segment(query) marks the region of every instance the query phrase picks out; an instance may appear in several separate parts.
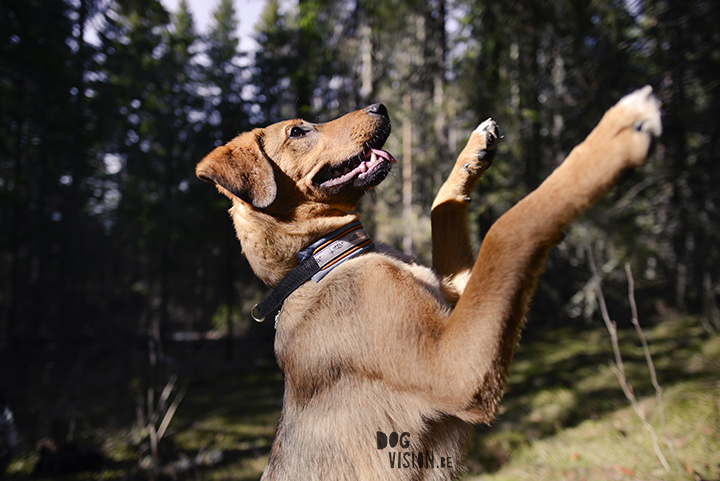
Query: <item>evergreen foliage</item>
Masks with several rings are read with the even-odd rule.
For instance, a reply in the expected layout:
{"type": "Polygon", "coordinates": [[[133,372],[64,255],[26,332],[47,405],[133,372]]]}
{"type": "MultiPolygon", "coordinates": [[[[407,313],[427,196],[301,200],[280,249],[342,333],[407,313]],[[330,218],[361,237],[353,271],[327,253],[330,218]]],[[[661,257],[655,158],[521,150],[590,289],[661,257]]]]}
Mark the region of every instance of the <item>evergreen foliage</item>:
{"type": "Polygon", "coordinates": [[[219,2],[208,34],[199,35],[185,0],[171,13],[157,0],[102,2],[94,0],[5,1],[0,8],[0,223],[0,345],[70,336],[129,336],[148,331],[208,330],[218,305],[237,305],[243,312],[263,292],[242,258],[226,217],[227,201],[194,177],[194,164],[213,148],[242,131],[296,115],[322,122],[376,100],[387,104],[396,127],[387,147],[412,170],[410,185],[403,186],[401,168],[361,204],[368,226],[379,240],[406,248],[429,263],[429,206],[452,161],[475,125],[491,115],[499,122],[505,137],[498,160],[477,189],[471,214],[478,244],[493,221],[550,173],[619,97],[640,85],[652,84],[665,104],[665,133],[650,164],[570,230],[566,241],[553,252],[533,310],[536,322],[562,324],[575,315],[591,315],[593,300],[586,292],[585,244],[592,243],[609,266],[630,260],[651,297],[679,310],[715,312],[720,283],[719,157],[718,84],[720,38],[714,27],[720,19],[720,8],[710,1],[647,0],[634,2],[556,0],[542,4],[488,0],[427,1],[267,0],[256,28],[257,51],[240,52],[236,28],[244,12],[229,0],[219,2]]]}

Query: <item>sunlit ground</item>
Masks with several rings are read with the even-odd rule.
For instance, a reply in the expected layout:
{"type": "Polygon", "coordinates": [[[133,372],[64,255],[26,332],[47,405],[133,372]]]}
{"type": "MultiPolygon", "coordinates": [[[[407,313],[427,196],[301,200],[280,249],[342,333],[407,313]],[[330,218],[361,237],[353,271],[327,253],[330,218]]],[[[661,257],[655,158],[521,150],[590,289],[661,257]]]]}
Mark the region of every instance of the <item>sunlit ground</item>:
{"type": "MultiPolygon", "coordinates": [[[[653,447],[652,438],[624,397],[609,362],[613,357],[608,334],[603,330],[559,330],[525,334],[516,354],[501,415],[491,427],[477,427],[464,480],[670,480],[681,479],[714,481],[720,479],[720,336],[706,336],[696,317],[670,319],[645,330],[663,391],[666,426],[664,434],[659,409],[640,344],[633,329],[619,332],[627,375],[658,438],[658,446],[669,467],[665,469],[653,447]]],[[[187,392],[160,447],[163,468],[158,477],[204,480],[258,480],[268,456],[282,400],[282,379],[273,362],[258,367],[226,370],[189,381],[187,392]],[[204,459],[191,469],[183,469],[188,460],[204,459]]],[[[113,460],[103,474],[103,479],[150,479],[149,471],[140,468],[147,459],[145,433],[135,426],[108,431],[99,428],[102,453],[113,460]]],[[[27,452],[9,466],[10,479],[29,478],[38,454],[27,452]]],[[[97,474],[88,473],[63,479],[97,479],[97,474]]]]}
{"type": "Polygon", "coordinates": [[[478,427],[476,441],[468,463],[471,470],[485,474],[465,476],[469,480],[602,480],[625,479],[652,480],[690,479],[720,480],[720,337],[707,337],[695,317],[667,321],[646,332],[661,387],[666,423],[664,437],[660,411],[639,340],[632,329],[620,332],[623,357],[628,378],[658,439],[658,446],[669,467],[664,467],[653,446],[652,435],[644,426],[622,393],[609,361],[613,358],[609,336],[603,329],[590,332],[551,331],[535,339],[526,337],[519,347],[503,407],[504,412],[492,427],[478,427]],[[667,446],[669,440],[675,453],[667,446]]]}

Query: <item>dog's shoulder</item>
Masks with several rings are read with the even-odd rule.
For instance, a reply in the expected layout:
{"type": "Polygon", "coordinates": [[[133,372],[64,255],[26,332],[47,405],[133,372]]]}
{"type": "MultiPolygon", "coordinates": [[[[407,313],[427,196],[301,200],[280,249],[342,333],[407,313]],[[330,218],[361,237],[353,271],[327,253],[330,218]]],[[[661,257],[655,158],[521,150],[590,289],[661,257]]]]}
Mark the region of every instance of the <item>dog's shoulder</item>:
{"type": "Polygon", "coordinates": [[[432,269],[421,265],[389,247],[378,245],[373,251],[349,260],[337,267],[319,282],[308,282],[287,298],[279,315],[275,345],[276,355],[280,364],[297,361],[297,368],[313,372],[324,367],[316,365],[342,357],[344,362],[351,362],[352,353],[363,355],[382,345],[381,339],[389,337],[400,338],[411,332],[432,332],[450,313],[454,302],[448,288],[432,269]]]}
{"type": "Polygon", "coordinates": [[[364,313],[372,305],[385,304],[388,312],[410,300],[418,302],[434,302],[442,306],[453,304],[453,295],[443,280],[430,268],[418,263],[412,258],[385,244],[378,244],[372,251],[347,261],[330,272],[319,282],[308,282],[289,297],[283,310],[298,313],[307,313],[303,317],[313,316],[315,322],[322,322],[323,311],[338,312],[344,317],[351,313],[364,313]]]}
{"type": "Polygon", "coordinates": [[[386,244],[379,243],[374,251],[381,256],[384,261],[397,268],[405,274],[411,276],[418,286],[426,290],[436,298],[441,303],[453,307],[459,296],[455,291],[453,286],[447,282],[447,280],[442,278],[432,269],[424,265],[419,263],[411,256],[405,254],[386,244]]]}

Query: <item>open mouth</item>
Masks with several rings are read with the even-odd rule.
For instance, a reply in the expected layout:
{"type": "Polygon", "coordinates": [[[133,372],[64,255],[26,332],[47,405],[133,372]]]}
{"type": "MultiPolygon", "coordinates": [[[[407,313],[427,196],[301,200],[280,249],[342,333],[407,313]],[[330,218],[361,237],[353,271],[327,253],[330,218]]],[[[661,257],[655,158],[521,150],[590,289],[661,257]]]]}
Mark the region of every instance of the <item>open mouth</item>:
{"type": "Polygon", "coordinates": [[[314,182],[321,187],[328,188],[346,184],[356,178],[361,181],[371,178],[384,165],[388,163],[396,164],[396,160],[388,152],[376,148],[372,148],[359,155],[337,166],[326,166],[315,176],[314,182]]]}

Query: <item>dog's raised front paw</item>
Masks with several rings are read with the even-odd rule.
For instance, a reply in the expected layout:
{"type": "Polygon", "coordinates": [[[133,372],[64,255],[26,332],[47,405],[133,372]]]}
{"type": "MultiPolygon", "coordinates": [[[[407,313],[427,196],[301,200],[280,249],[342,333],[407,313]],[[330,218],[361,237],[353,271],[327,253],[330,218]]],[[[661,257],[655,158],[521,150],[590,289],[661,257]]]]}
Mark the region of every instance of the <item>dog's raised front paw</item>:
{"type": "Polygon", "coordinates": [[[629,117],[628,121],[632,121],[632,127],[639,132],[644,132],[656,136],[660,136],[662,132],[661,117],[660,107],[661,103],[653,93],[652,87],[648,85],[624,97],[618,102],[617,107],[622,108],[629,117]]]}
{"type": "Polygon", "coordinates": [[[484,136],[485,142],[485,148],[489,150],[495,150],[499,139],[499,130],[496,122],[492,118],[488,118],[477,127],[473,133],[473,135],[480,135],[484,136]]]}
{"type": "Polygon", "coordinates": [[[640,167],[645,162],[652,139],[662,133],[661,112],[661,101],[654,95],[651,86],[646,86],[624,97],[612,108],[608,111],[597,128],[606,137],[601,142],[605,145],[605,149],[611,149],[613,144],[617,148],[621,149],[622,153],[618,159],[624,167],[640,167]]]}
{"type": "Polygon", "coordinates": [[[469,176],[476,176],[481,174],[491,165],[495,155],[500,138],[498,126],[495,121],[490,118],[483,122],[474,130],[462,155],[463,162],[462,167],[469,176]]]}

